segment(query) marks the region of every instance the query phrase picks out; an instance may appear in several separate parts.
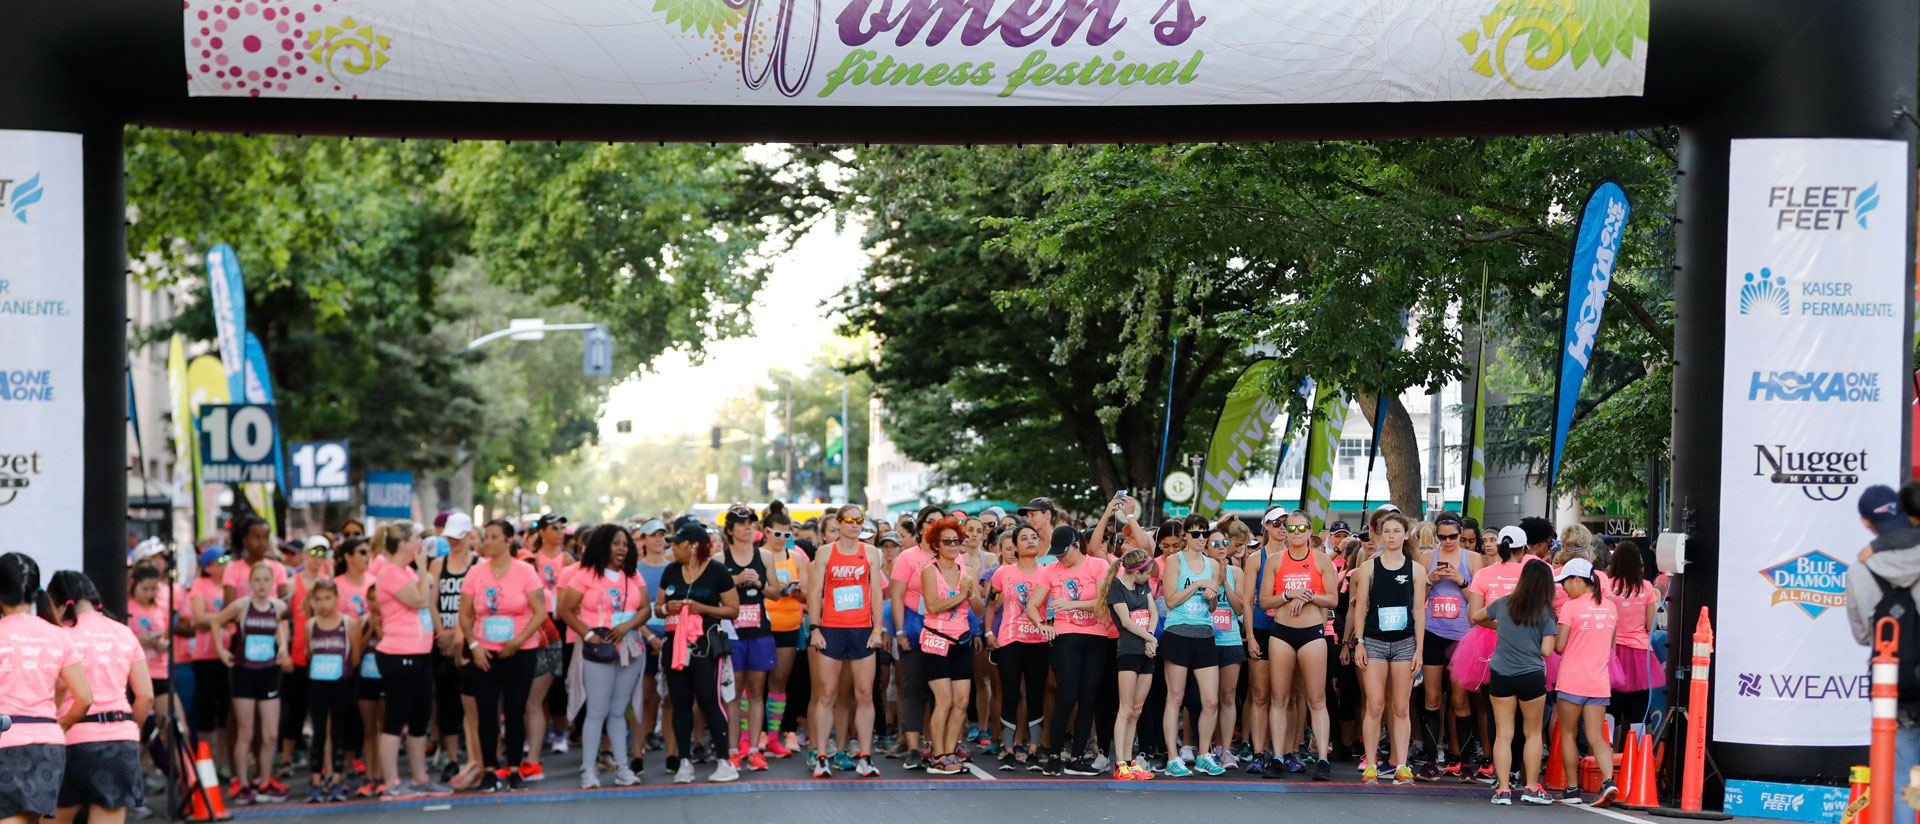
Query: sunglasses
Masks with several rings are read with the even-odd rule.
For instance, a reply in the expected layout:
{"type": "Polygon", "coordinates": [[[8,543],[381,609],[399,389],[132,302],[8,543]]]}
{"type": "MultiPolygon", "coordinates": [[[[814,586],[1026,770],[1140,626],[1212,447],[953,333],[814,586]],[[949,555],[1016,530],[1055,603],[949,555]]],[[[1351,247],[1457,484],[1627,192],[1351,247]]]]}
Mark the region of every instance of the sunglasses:
{"type": "Polygon", "coordinates": [[[1224,541],[1213,541],[1208,544],[1213,548],[1225,548],[1229,546],[1228,542],[1224,541]]]}
{"type": "Polygon", "coordinates": [[[945,538],[940,541],[940,545],[944,547],[956,547],[964,545],[964,539],[945,538]]]}
{"type": "Polygon", "coordinates": [[[840,522],[844,524],[857,525],[864,523],[865,519],[860,517],[840,517],[840,522]]]}
{"type": "Polygon", "coordinates": [[[1444,534],[1437,534],[1437,537],[1441,540],[1457,540],[1461,537],[1461,533],[1444,534]]]}
{"type": "Polygon", "coordinates": [[[316,547],[306,550],[308,555],[318,557],[324,557],[329,554],[329,550],[322,547],[316,547]]]}
{"type": "Polygon", "coordinates": [[[1189,531],[1185,534],[1189,537],[1199,539],[1205,539],[1209,533],[1205,531],[1189,531]]]}
{"type": "Polygon", "coordinates": [[[772,538],[782,540],[792,537],[793,533],[791,532],[769,531],[768,535],[772,538]]]}
{"type": "Polygon", "coordinates": [[[215,560],[214,564],[225,564],[230,563],[233,559],[231,555],[221,555],[215,560]]]}
{"type": "Polygon", "coordinates": [[[1311,531],[1310,525],[1288,525],[1286,528],[1287,531],[1295,533],[1306,533],[1311,531]]]}

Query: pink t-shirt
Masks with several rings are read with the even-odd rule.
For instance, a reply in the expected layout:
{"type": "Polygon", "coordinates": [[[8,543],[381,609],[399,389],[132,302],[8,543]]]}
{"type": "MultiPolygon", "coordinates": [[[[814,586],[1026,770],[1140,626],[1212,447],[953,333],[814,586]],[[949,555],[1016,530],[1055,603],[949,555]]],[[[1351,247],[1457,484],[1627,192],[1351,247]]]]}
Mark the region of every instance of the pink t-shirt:
{"type": "Polygon", "coordinates": [[[1646,606],[1659,598],[1659,592],[1651,582],[1643,582],[1637,591],[1630,595],[1618,595],[1611,583],[1604,586],[1609,602],[1615,605],[1619,616],[1616,642],[1619,646],[1650,651],[1650,639],[1646,616],[1646,606]]]}
{"type": "Polygon", "coordinates": [[[1596,698],[1609,696],[1611,692],[1609,672],[1618,617],[1615,605],[1604,598],[1598,605],[1590,594],[1568,599],[1557,611],[1557,622],[1568,627],[1565,649],[1562,653],[1556,684],[1557,691],[1583,697],[1596,698]]]}
{"type": "Polygon", "coordinates": [[[906,607],[917,612],[923,612],[921,593],[922,589],[921,571],[934,560],[931,555],[924,547],[915,546],[902,551],[893,564],[890,576],[893,581],[905,583],[904,600],[906,607]]]}
{"type": "MultiPolygon", "coordinates": [[[[416,609],[405,606],[392,594],[403,589],[416,587],[419,577],[416,570],[408,566],[390,563],[384,566],[374,582],[374,591],[380,612],[382,637],[376,647],[377,652],[393,655],[423,655],[431,651],[433,643],[433,616],[430,606],[416,609]]],[[[432,603],[430,594],[428,604],[432,603]]]]}
{"type": "MultiPolygon", "coordinates": [[[[638,575],[626,575],[616,569],[608,569],[604,575],[595,575],[590,569],[576,564],[562,583],[561,588],[581,593],[581,600],[577,609],[577,617],[590,628],[609,627],[632,620],[637,612],[646,606],[646,589],[644,580],[638,575]]],[[[567,634],[569,643],[579,640],[576,632],[569,628],[567,634]]]]}
{"type": "Polygon", "coordinates": [[[1046,567],[1037,567],[1032,574],[1023,573],[1017,564],[999,566],[989,583],[990,589],[999,593],[1002,606],[1001,617],[995,637],[1001,645],[1017,642],[1026,643],[1041,643],[1045,641],[1044,633],[1025,617],[1025,607],[1036,594],[1043,598],[1046,590],[1046,567]]]}
{"type": "MultiPolygon", "coordinates": [[[[113,712],[132,712],[128,693],[131,668],[144,657],[131,629],[96,611],[77,616],[75,626],[66,630],[87,674],[92,694],[88,715],[113,712]]],[[[66,732],[66,745],[116,741],[138,741],[139,725],[132,720],[109,723],[81,722],[66,732]]],[[[63,713],[73,705],[70,696],[60,705],[63,713]]]]}
{"type": "Polygon", "coordinates": [[[355,584],[344,574],[334,578],[340,596],[338,609],[344,614],[354,618],[364,620],[370,612],[368,593],[374,586],[374,577],[370,572],[363,575],[361,583],[355,584]]]}
{"type": "Polygon", "coordinates": [[[1482,607],[1510,594],[1517,585],[1523,565],[1520,561],[1508,561],[1490,565],[1477,572],[1467,588],[1468,592],[1477,593],[1482,596],[1482,607]]]}
{"type": "Polygon", "coordinates": [[[529,599],[542,597],[544,593],[542,581],[531,565],[521,561],[511,561],[505,575],[496,577],[489,562],[482,561],[471,567],[462,585],[463,594],[471,598],[475,616],[474,633],[482,647],[491,652],[498,652],[506,642],[519,637],[532,618],[532,605],[529,599]]]}
{"type": "MultiPolygon", "coordinates": [[[[1044,586],[1051,602],[1093,600],[1096,596],[1099,582],[1106,572],[1109,562],[1098,558],[1084,557],[1079,564],[1068,570],[1064,562],[1043,567],[1044,586]]],[[[1056,612],[1053,625],[1059,634],[1105,635],[1107,628],[1099,624],[1094,610],[1063,609],[1056,612]]]]}
{"type": "MultiPolygon", "coordinates": [[[[969,631],[969,617],[972,609],[969,601],[963,600],[955,606],[942,612],[925,616],[926,627],[935,629],[951,638],[959,638],[969,631]]],[[[964,563],[956,564],[956,572],[950,575],[943,572],[934,564],[926,565],[933,567],[938,589],[935,595],[939,598],[949,597],[958,592],[959,585],[972,576],[964,563]]]]}
{"type": "MultiPolygon", "coordinates": [[[[252,566],[247,561],[237,558],[230,562],[222,577],[222,585],[235,588],[237,598],[243,599],[251,595],[250,579],[252,566]]],[[[285,566],[264,558],[262,562],[272,570],[275,589],[274,597],[278,597],[285,592],[288,581],[288,574],[285,566]]]]}
{"type": "MultiPolygon", "coordinates": [[[[15,717],[58,718],[53,695],[62,670],[71,665],[82,663],[82,653],[74,647],[68,631],[30,614],[23,613],[0,618],[0,713],[15,717]]],[[[65,734],[56,723],[17,723],[0,737],[0,748],[40,744],[62,745],[66,743],[65,734]]]]}
{"type": "MultiPolygon", "coordinates": [[[[210,619],[223,608],[225,601],[222,586],[211,577],[201,576],[196,579],[188,594],[191,605],[189,614],[192,619],[210,619]]],[[[218,652],[209,630],[200,630],[195,633],[182,660],[191,661],[218,660],[218,652]]]]}
{"type": "MultiPolygon", "coordinates": [[[[130,599],[127,604],[128,618],[127,625],[135,634],[137,639],[164,637],[169,633],[169,611],[161,600],[157,599],[151,607],[143,607],[136,601],[130,599]]],[[[167,654],[160,650],[149,650],[142,647],[148,665],[150,677],[157,679],[166,679],[169,675],[166,665],[167,654]]]]}

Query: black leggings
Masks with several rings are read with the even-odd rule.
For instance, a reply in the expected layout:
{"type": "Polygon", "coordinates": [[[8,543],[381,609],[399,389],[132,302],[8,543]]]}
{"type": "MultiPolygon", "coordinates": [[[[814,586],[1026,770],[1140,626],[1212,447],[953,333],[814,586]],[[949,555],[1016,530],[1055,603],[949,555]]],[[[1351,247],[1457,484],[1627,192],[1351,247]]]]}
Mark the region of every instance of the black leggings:
{"type": "Polygon", "coordinates": [[[330,774],[333,766],[326,758],[326,747],[329,737],[329,724],[331,720],[333,751],[336,756],[349,748],[349,730],[359,730],[362,722],[356,706],[354,682],[345,676],[338,680],[326,681],[308,679],[306,689],[306,720],[311,723],[312,735],[309,747],[309,767],[314,776],[330,774]]]}
{"type": "Polygon", "coordinates": [[[424,737],[428,734],[432,711],[433,678],[428,655],[395,655],[376,651],[377,664],[386,690],[384,715],[382,727],[383,734],[399,736],[424,737]]]}
{"type": "MultiPolygon", "coordinates": [[[[923,730],[931,696],[924,669],[926,655],[919,650],[917,645],[901,654],[899,664],[901,672],[900,717],[901,730],[906,733],[921,734],[923,730]]],[[[884,690],[877,690],[878,694],[884,695],[884,690]]]]}
{"type": "Polygon", "coordinates": [[[460,691],[461,675],[453,659],[443,656],[436,651],[432,656],[435,678],[435,710],[440,734],[443,738],[460,735],[463,728],[464,712],[460,691]]]}
{"type": "Polygon", "coordinates": [[[282,701],[279,732],[281,742],[297,742],[308,714],[309,686],[309,670],[307,666],[296,666],[291,673],[283,674],[281,696],[282,701]]]}
{"type": "Polygon", "coordinates": [[[1048,664],[1048,650],[1046,644],[1014,642],[994,650],[994,660],[1002,681],[1001,718],[1006,727],[1017,728],[1024,680],[1029,720],[1036,723],[1043,720],[1045,687],[1048,664]]]}
{"type": "Polygon", "coordinates": [[[1086,749],[1096,713],[1096,705],[1108,663],[1113,660],[1114,654],[1108,649],[1104,636],[1073,633],[1060,635],[1054,640],[1051,652],[1051,667],[1057,687],[1048,748],[1050,754],[1058,755],[1062,752],[1066,729],[1070,719],[1073,725],[1074,756],[1086,749]]]}
{"type": "MultiPolygon", "coordinates": [[[[1119,710],[1118,681],[1116,677],[1109,675],[1098,679],[1100,686],[1096,707],[1094,731],[1102,752],[1110,754],[1116,752],[1113,745],[1114,724],[1102,720],[1117,718],[1119,710]]],[[[1117,661],[1117,639],[1104,639],[1102,654],[1107,661],[1117,661]]]]}
{"type": "Polygon", "coordinates": [[[483,766],[490,771],[498,767],[500,727],[493,719],[503,715],[505,720],[505,758],[509,767],[517,766],[522,760],[526,743],[526,718],[536,656],[534,650],[523,649],[508,657],[491,659],[488,671],[475,668],[472,681],[478,719],[478,734],[483,766]]]}
{"type": "Polygon", "coordinates": [[[728,718],[719,701],[717,673],[718,659],[711,656],[692,656],[684,669],[676,670],[666,665],[664,673],[673,707],[672,726],[682,754],[692,752],[693,741],[694,707],[698,701],[717,759],[725,760],[731,755],[728,731],[728,718]]]}

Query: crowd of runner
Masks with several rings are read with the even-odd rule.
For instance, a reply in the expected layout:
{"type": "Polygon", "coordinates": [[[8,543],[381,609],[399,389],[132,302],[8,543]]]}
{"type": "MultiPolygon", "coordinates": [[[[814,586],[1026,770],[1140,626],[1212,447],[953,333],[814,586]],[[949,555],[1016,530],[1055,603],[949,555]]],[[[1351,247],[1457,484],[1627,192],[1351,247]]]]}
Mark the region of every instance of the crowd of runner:
{"type": "Polygon", "coordinates": [[[288,802],[294,770],[308,773],[307,803],[519,790],[546,777],[545,758],[577,758],[583,788],[638,785],[653,764],[676,783],[733,781],[778,759],[802,757],[815,777],[881,775],[883,763],[940,776],[990,770],[1133,780],[1229,773],[1329,781],[1343,768],[1365,783],[1433,781],[1492,784],[1494,804],[1581,802],[1576,759],[1591,754],[1603,780],[1593,804],[1614,799],[1611,751],[1630,725],[1648,720],[1650,690],[1666,680],[1651,637],[1668,584],[1633,540],[1609,544],[1577,525],[1560,532],[1540,517],[1495,530],[1445,511],[1422,523],[1384,506],[1356,530],[1343,521],[1314,532],[1308,514],[1275,507],[1259,518],[1142,520],[1138,501],[1122,496],[1076,526],[1047,499],[972,516],[931,506],[891,524],[850,505],[798,524],[778,502],[759,512],[737,504],[712,526],[688,516],[586,527],[549,514],[524,525],[445,512],[431,525],[347,522],[332,532],[277,546],[264,521],[243,518],[175,584],[174,556],[155,541],[137,550],[123,622],[79,572],[59,571],[42,592],[39,567],[25,554],[0,555],[0,707],[14,722],[1,743],[0,822],[39,815],[114,824],[169,773],[138,745],[173,722],[212,746],[230,805],[288,802]],[[1544,787],[1542,761],[1556,728],[1567,787],[1544,787]]]}

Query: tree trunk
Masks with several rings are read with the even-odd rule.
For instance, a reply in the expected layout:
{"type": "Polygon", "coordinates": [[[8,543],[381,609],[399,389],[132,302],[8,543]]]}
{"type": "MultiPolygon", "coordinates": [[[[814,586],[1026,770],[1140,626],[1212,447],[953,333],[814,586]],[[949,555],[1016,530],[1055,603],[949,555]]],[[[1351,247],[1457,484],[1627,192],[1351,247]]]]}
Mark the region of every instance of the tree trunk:
{"type": "Polygon", "coordinates": [[[1370,424],[1380,431],[1380,456],[1386,462],[1391,501],[1410,517],[1423,513],[1424,489],[1422,482],[1421,457],[1410,414],[1397,395],[1389,403],[1385,427],[1373,419],[1378,410],[1379,396],[1362,394],[1359,399],[1361,407],[1370,424]]]}

